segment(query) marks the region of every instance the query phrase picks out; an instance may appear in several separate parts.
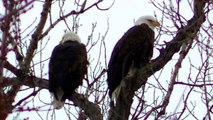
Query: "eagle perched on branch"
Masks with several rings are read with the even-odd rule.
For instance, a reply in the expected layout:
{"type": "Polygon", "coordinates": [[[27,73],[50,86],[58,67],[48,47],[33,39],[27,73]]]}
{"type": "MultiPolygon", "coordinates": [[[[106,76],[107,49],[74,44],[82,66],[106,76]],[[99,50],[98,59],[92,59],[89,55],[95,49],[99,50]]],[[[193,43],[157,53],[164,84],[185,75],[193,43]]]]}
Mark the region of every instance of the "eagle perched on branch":
{"type": "Polygon", "coordinates": [[[87,72],[87,65],[88,63],[87,58],[86,45],[82,44],[80,39],[78,35],[72,32],[69,32],[65,33],[62,39],[59,44],[54,49],[50,58],[49,67],[49,90],[52,95],[54,96],[53,105],[55,109],[59,109],[63,107],[65,100],[69,97],[74,93],[76,88],[82,84],[84,77],[87,72]]]}
{"type": "Polygon", "coordinates": [[[135,22],[135,26],[134,26],[127,31],[117,43],[114,48],[108,65],[107,78],[108,86],[109,90],[109,94],[111,101],[117,100],[117,98],[119,95],[121,87],[125,87],[125,82],[124,84],[123,78],[129,75],[131,76],[137,68],[138,69],[139,69],[147,64],[150,60],[153,54],[154,40],[154,28],[160,25],[159,23],[154,17],[150,16],[142,16],[135,22]]]}

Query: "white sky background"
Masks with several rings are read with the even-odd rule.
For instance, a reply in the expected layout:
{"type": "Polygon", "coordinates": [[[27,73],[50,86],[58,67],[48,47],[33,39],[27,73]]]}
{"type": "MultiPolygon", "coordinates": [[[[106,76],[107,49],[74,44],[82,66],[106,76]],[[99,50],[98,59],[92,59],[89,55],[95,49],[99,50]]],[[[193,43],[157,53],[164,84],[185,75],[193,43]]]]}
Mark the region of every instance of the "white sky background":
{"type": "MultiPolygon", "coordinates": [[[[86,43],[88,35],[91,33],[92,23],[97,22],[97,27],[95,30],[94,39],[98,37],[99,32],[102,36],[105,32],[107,28],[107,19],[109,19],[109,31],[105,40],[107,49],[107,61],[110,58],[111,52],[113,48],[116,43],[127,30],[134,25],[133,21],[143,15],[154,15],[154,12],[156,12],[158,20],[162,19],[161,18],[161,12],[156,9],[152,4],[148,3],[149,0],[124,0],[120,1],[115,1],[115,2],[112,8],[106,11],[100,11],[95,8],[86,12],[80,16],[80,24],[83,24],[79,29],[78,34],[82,40],[83,43],[86,43]]],[[[49,58],[53,49],[60,41],[66,27],[63,21],[53,29],[51,31],[44,39],[44,43],[50,37],[50,41],[44,51],[43,55],[43,59],[49,58]]],[[[23,20],[23,24],[21,25],[23,29],[32,23],[35,19],[35,17],[38,17],[36,21],[37,22],[39,21],[40,13],[42,9],[42,3],[37,2],[31,10],[25,14],[21,16],[21,20],[23,20]]],[[[173,91],[177,93],[171,98],[175,100],[168,106],[168,111],[174,112],[174,109],[177,105],[183,91],[184,91],[185,87],[181,87],[177,90],[173,91]]],[[[19,119],[22,119],[29,116],[29,119],[40,119],[35,112],[24,112],[20,114],[19,119]]],[[[187,69],[180,69],[180,79],[184,78],[185,79],[188,74],[188,68],[189,68],[188,60],[183,61],[183,66],[187,68],[187,69]]],[[[167,83],[170,79],[171,73],[171,67],[169,67],[168,72],[163,74],[160,80],[164,80],[166,89],[167,83]]],[[[48,90],[43,90],[40,94],[41,98],[46,102],[50,102],[50,98],[48,90]]],[[[56,116],[61,119],[66,120],[68,116],[64,115],[64,110],[56,111],[56,116]]],[[[204,116],[202,112],[206,113],[204,109],[202,109],[202,103],[200,107],[198,107],[199,105],[197,102],[197,107],[194,111],[199,113],[200,117],[204,116]]],[[[55,21],[54,19],[58,18],[58,13],[57,11],[55,15],[53,10],[58,11],[57,5],[56,3],[52,8],[52,13],[53,21],[55,21]]],[[[48,73],[48,64],[45,64],[44,69],[43,77],[48,78],[47,71],[48,73]]],[[[99,48],[92,50],[91,58],[95,58],[98,54],[97,49],[99,50],[99,48]]],[[[182,11],[185,17],[191,18],[192,14],[190,11],[182,11]]],[[[104,8],[109,5],[114,1],[110,0],[109,2],[103,2],[100,7],[104,8]]],[[[75,8],[70,8],[71,4],[67,4],[68,11],[75,8]]],[[[174,66],[175,62],[173,63],[169,62],[169,63],[166,67],[170,66],[174,66]]],[[[11,120],[15,114],[13,114],[8,117],[8,120],[11,120]]],[[[158,56],[158,51],[154,51],[154,57],[158,56]]],[[[19,95],[17,99],[21,99],[25,93],[19,95]]],[[[147,96],[146,100],[147,99],[152,99],[152,96],[147,96]]],[[[151,78],[149,82],[157,82],[151,78]]],[[[41,114],[44,115],[45,120],[46,111],[41,114]]],[[[35,74],[40,76],[40,71],[35,74]]],[[[167,38],[163,38],[163,40],[171,40],[167,38]]],[[[198,99],[195,94],[194,100],[198,99]]],[[[196,54],[196,50],[193,52],[191,54],[196,54]]],[[[68,23],[71,27],[73,23],[68,23]]],[[[72,20],[72,17],[68,18],[72,20]]],[[[11,61],[12,63],[13,57],[11,61]]],[[[39,69],[39,67],[35,69],[39,69]]]]}

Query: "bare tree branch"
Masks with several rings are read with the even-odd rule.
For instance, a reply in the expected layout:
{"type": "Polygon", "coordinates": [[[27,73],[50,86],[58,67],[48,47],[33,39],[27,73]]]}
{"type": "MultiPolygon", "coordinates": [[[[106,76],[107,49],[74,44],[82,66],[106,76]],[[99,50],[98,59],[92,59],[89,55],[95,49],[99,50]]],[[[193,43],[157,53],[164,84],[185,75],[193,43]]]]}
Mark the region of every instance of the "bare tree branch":
{"type": "Polygon", "coordinates": [[[33,56],[34,53],[37,48],[38,41],[42,39],[39,39],[42,37],[40,37],[42,33],[42,31],[43,29],[47,20],[48,14],[51,8],[51,6],[52,0],[45,0],[45,4],[43,5],[43,9],[41,13],[40,21],[35,31],[32,35],[32,39],[28,48],[25,59],[24,60],[23,66],[21,66],[21,70],[22,68],[23,72],[28,73],[29,71],[30,64],[32,60],[33,56]]]}
{"type": "MultiPolygon", "coordinates": [[[[98,105],[91,102],[86,98],[85,99],[84,95],[83,95],[76,93],[72,96],[70,96],[69,100],[73,101],[74,105],[78,106],[79,107],[84,110],[86,114],[90,119],[95,120],[102,120],[103,118],[103,116],[98,105]]],[[[12,85],[18,85],[22,84],[28,86],[32,88],[39,87],[41,89],[48,89],[48,87],[49,81],[47,79],[43,79],[31,76],[28,76],[24,83],[17,78],[16,77],[10,78],[4,78],[5,82],[4,84],[5,86],[12,85]]]]}

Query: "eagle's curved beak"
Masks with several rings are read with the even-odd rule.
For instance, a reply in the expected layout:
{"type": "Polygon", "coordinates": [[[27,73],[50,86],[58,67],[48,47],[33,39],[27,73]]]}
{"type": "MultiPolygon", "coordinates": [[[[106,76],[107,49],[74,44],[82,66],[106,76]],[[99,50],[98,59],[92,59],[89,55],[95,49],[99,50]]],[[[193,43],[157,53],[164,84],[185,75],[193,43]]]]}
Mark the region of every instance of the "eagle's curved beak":
{"type": "Polygon", "coordinates": [[[152,26],[157,27],[161,26],[159,25],[161,24],[157,21],[151,21],[152,26]]]}

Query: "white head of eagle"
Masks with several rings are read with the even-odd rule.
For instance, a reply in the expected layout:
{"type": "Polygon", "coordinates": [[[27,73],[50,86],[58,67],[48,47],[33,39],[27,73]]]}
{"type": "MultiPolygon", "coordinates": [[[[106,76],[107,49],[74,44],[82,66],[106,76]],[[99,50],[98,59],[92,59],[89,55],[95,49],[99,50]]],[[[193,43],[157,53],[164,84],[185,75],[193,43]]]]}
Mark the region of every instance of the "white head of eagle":
{"type": "Polygon", "coordinates": [[[75,93],[75,89],[76,89],[82,84],[83,80],[84,77],[87,72],[87,64],[88,64],[87,60],[87,56],[86,47],[85,45],[81,43],[80,37],[76,34],[72,32],[68,32],[63,35],[62,39],[59,44],[54,49],[50,58],[49,67],[49,90],[50,92],[53,96],[53,102],[52,102],[55,109],[59,109],[63,107],[65,100],[69,98],[75,93]]]}
{"type": "Polygon", "coordinates": [[[76,34],[75,33],[70,31],[70,32],[65,33],[63,36],[61,42],[60,40],[60,44],[62,44],[66,42],[67,41],[76,41],[80,43],[81,43],[80,37],[76,34]]]}
{"type": "Polygon", "coordinates": [[[135,25],[147,24],[150,28],[154,31],[155,28],[161,25],[159,23],[156,19],[157,18],[152,17],[154,16],[150,16],[146,15],[148,16],[142,16],[138,19],[137,20],[135,23],[135,25]]]}
{"type": "Polygon", "coordinates": [[[108,85],[109,91],[109,95],[111,99],[111,101],[117,100],[118,97],[120,93],[121,88],[125,86],[126,82],[122,80],[127,76],[129,76],[133,75],[135,70],[139,69],[149,63],[153,53],[154,41],[154,28],[160,25],[159,23],[154,17],[150,16],[142,16],[136,21],[134,26],[129,29],[121,38],[117,43],[114,48],[108,65],[107,78],[108,85]]]}

